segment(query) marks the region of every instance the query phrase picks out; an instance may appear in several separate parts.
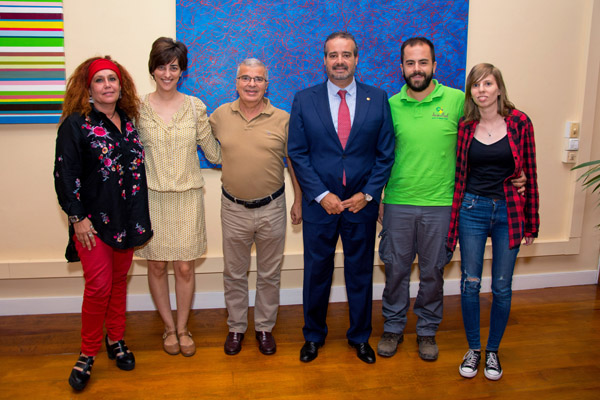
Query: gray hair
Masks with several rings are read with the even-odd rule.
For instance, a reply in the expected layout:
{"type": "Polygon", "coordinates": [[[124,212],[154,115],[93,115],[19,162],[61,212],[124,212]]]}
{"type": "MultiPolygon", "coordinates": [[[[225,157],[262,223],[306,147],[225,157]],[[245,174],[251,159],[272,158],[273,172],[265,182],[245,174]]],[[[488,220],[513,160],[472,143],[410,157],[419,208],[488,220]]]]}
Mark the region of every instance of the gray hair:
{"type": "Polygon", "coordinates": [[[248,58],[244,60],[238,65],[236,73],[236,77],[240,76],[239,75],[241,66],[256,67],[263,67],[265,70],[265,78],[268,82],[269,77],[268,70],[265,64],[261,61],[255,58],[248,58]]]}

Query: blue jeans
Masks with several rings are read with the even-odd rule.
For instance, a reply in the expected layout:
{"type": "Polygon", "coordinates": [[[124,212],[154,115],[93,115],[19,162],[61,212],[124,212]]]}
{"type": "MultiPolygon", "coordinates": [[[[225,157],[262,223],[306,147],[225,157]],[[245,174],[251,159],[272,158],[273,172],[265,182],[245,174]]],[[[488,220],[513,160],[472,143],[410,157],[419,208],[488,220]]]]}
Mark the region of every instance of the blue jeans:
{"type": "Polygon", "coordinates": [[[512,293],[512,277],[519,248],[509,249],[509,240],[506,203],[504,199],[497,200],[466,193],[461,206],[459,217],[459,237],[461,257],[461,301],[463,320],[468,343],[471,349],[480,349],[480,305],[479,296],[483,266],[484,254],[487,237],[491,235],[492,243],[492,286],[493,300],[490,318],[490,328],[486,350],[497,351],[509,318],[512,293]]]}

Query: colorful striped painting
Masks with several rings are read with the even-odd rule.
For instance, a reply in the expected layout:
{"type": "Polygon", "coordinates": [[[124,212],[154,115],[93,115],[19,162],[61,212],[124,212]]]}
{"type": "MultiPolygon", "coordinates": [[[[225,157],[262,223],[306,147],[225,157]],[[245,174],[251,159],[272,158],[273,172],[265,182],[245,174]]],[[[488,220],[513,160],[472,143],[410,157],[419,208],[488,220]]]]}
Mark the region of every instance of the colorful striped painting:
{"type": "Polygon", "coordinates": [[[65,65],[62,0],[22,0],[0,1],[0,124],[57,123],[60,117],[65,90],[65,65]]]}

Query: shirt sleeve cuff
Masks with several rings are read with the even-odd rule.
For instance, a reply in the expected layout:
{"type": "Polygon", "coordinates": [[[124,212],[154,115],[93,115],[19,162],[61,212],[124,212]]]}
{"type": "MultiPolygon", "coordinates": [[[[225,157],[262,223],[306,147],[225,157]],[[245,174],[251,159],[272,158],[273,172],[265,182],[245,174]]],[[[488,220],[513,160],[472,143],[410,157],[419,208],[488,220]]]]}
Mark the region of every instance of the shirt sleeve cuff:
{"type": "Polygon", "coordinates": [[[323,198],[328,194],[330,193],[330,191],[326,191],[324,192],[315,198],[315,199],[319,204],[323,198]]]}

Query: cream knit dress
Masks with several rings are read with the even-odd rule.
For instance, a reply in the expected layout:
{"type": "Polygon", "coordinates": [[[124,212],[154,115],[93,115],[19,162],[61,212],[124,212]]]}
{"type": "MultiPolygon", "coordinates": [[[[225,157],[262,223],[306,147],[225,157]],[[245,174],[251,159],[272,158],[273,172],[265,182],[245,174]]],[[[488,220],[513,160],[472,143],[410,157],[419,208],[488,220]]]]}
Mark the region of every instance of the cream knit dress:
{"type": "Polygon", "coordinates": [[[213,163],[221,163],[221,152],[219,144],[213,136],[207,117],[206,107],[200,99],[186,95],[185,101],[167,126],[160,117],[152,108],[146,95],[142,100],[139,119],[136,124],[145,150],[147,178],[148,182],[150,216],[154,235],[152,239],[142,247],[136,249],[135,254],[139,257],[157,261],[190,261],[199,258],[206,250],[206,235],[203,190],[204,182],[195,146],[200,145],[209,161],[213,163]]]}

